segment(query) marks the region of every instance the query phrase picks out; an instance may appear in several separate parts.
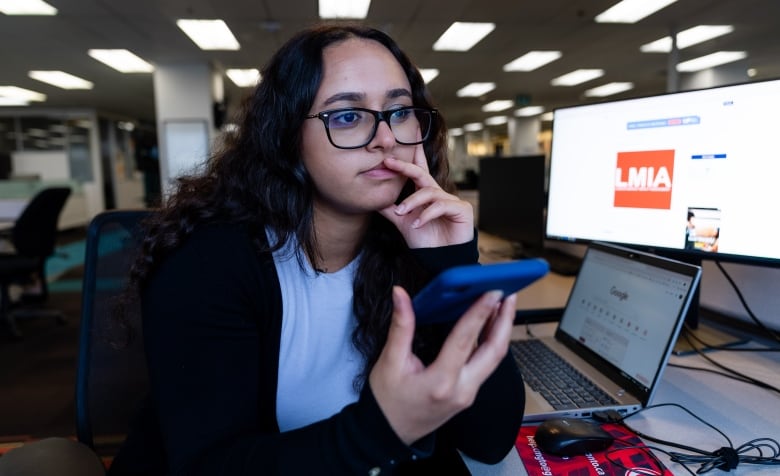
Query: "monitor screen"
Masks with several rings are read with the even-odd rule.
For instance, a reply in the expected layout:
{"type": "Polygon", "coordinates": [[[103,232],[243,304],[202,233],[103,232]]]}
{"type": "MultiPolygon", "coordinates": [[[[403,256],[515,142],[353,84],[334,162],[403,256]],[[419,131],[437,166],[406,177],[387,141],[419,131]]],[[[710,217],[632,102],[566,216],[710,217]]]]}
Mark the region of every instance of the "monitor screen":
{"type": "Polygon", "coordinates": [[[562,108],[554,111],[546,232],[546,238],[575,242],[606,241],[663,252],[687,259],[708,258],[780,266],[780,221],[777,217],[780,204],[780,122],[780,79],[562,108]]]}
{"type": "Polygon", "coordinates": [[[479,164],[478,197],[478,225],[479,229],[517,244],[521,247],[520,253],[532,254],[543,247],[544,229],[544,211],[546,199],[545,190],[545,155],[530,155],[528,156],[494,157],[481,158],[479,164]]]}

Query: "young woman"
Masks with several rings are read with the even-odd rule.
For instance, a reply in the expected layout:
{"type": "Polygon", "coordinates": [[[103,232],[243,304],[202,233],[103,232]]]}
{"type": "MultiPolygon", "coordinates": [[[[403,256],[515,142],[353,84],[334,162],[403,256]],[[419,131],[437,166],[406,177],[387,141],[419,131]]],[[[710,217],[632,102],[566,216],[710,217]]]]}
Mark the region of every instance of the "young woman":
{"type": "Polygon", "coordinates": [[[238,129],[198,175],[180,178],[176,192],[148,225],[148,235],[132,275],[140,295],[144,336],[152,389],[148,404],[113,464],[112,473],[232,475],[255,474],[441,474],[463,468],[457,450],[484,462],[498,462],[512,448],[524,411],[524,386],[506,351],[515,310],[515,298],[487,292],[455,325],[416,327],[410,298],[430,277],[451,266],[476,262],[478,257],[472,208],[448,191],[445,127],[416,68],[391,38],[377,30],[354,26],[327,26],[302,31],[285,44],[262,71],[262,80],[248,100],[238,129]]]}

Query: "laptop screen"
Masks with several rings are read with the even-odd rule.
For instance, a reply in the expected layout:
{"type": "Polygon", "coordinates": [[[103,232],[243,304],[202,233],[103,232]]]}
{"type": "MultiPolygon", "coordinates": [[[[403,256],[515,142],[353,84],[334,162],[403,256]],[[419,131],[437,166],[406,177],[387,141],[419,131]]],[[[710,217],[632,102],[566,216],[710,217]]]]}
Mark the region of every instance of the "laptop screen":
{"type": "Polygon", "coordinates": [[[643,259],[635,259],[636,253],[617,253],[592,247],[588,250],[559,326],[559,330],[617,368],[622,375],[647,391],[659,375],[679,332],[689,295],[698,275],[674,271],[673,267],[652,264],[656,262],[667,263],[665,259],[642,254],[643,259]]]}

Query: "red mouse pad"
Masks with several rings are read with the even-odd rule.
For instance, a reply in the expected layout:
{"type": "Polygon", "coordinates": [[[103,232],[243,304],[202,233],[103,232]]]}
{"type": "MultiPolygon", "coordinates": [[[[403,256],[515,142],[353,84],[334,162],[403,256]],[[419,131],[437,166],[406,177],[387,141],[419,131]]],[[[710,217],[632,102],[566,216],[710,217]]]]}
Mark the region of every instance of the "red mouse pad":
{"type": "Polygon", "coordinates": [[[562,457],[544,453],[537,447],[534,437],[536,426],[522,426],[518,436],[515,446],[529,476],[566,476],[573,475],[582,476],[591,475],[595,476],[612,475],[639,476],[673,476],[673,473],[651,454],[639,437],[620,425],[605,423],[601,427],[615,437],[615,442],[608,450],[569,457],[562,457]]]}

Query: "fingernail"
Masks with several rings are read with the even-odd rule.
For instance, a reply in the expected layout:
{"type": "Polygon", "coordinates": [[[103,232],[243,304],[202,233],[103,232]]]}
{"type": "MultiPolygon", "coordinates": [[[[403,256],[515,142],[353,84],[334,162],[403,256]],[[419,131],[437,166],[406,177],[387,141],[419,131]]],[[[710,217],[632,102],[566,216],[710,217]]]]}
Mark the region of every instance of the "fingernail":
{"type": "Polygon", "coordinates": [[[401,214],[405,213],[407,208],[405,204],[403,202],[396,207],[396,213],[401,214]]]}
{"type": "Polygon", "coordinates": [[[504,295],[503,291],[499,290],[493,290],[488,292],[489,297],[492,301],[496,302],[500,301],[503,297],[504,295]]]}
{"type": "Polygon", "coordinates": [[[412,223],[412,227],[414,228],[418,228],[420,225],[420,221],[421,220],[417,219],[412,223]]]}

